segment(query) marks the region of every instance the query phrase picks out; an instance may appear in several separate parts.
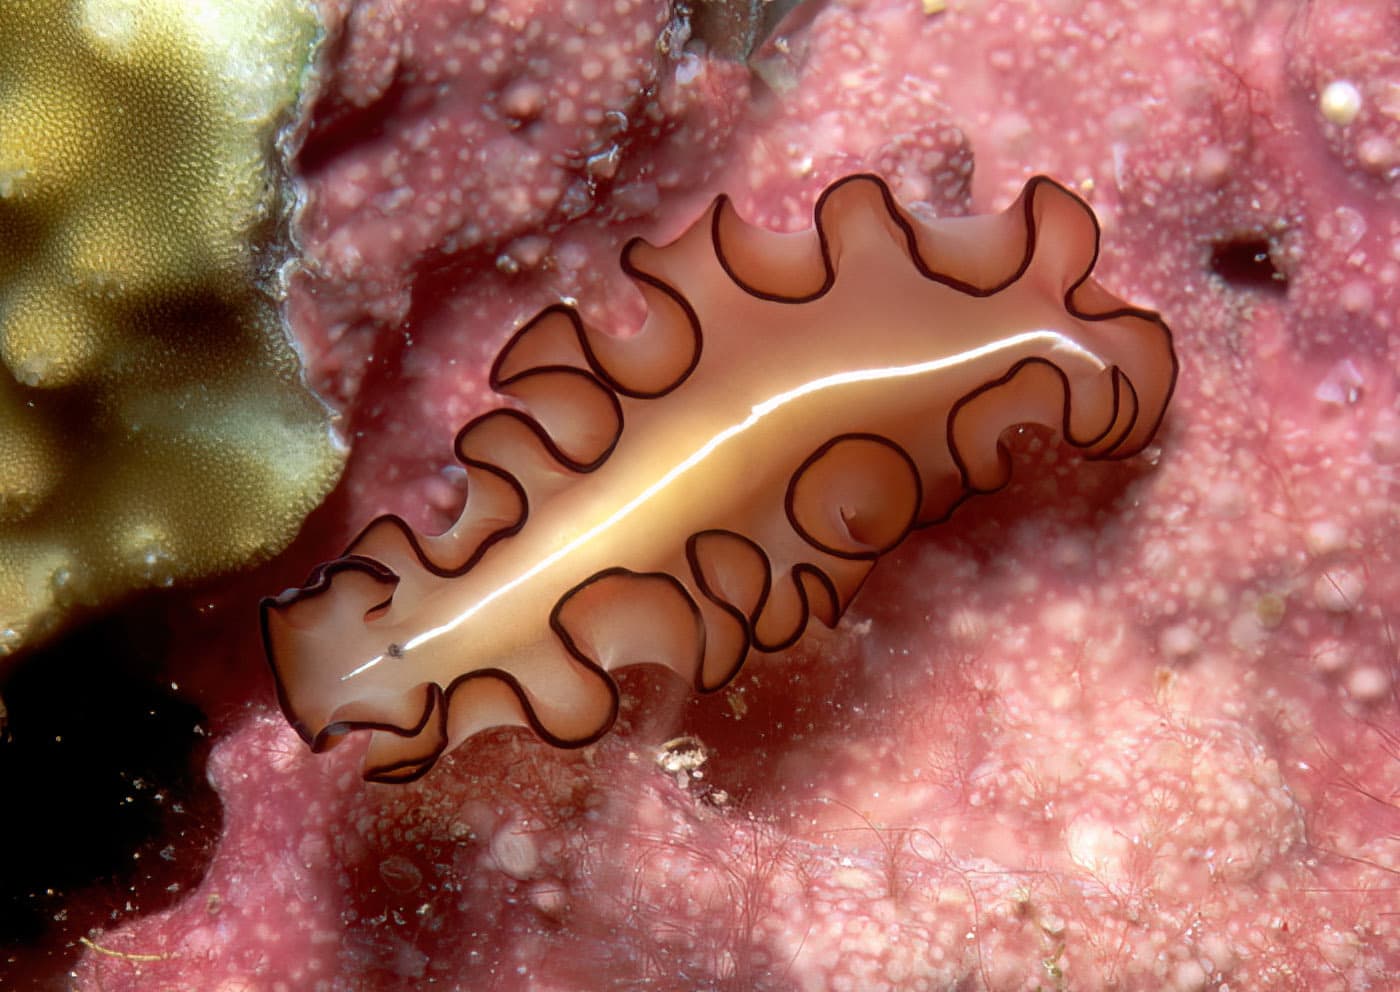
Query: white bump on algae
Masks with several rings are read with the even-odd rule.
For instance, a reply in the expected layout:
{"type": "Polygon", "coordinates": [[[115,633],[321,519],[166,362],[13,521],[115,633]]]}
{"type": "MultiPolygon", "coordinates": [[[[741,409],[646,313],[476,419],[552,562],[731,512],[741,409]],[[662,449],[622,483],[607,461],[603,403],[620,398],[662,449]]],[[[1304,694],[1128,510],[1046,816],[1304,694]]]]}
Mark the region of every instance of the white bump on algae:
{"type": "Polygon", "coordinates": [[[1355,571],[1348,568],[1336,568],[1320,574],[1315,581],[1313,591],[1315,600],[1320,607],[1330,612],[1337,613],[1349,612],[1358,605],[1364,590],[1364,579],[1355,571]]]}
{"type": "Polygon", "coordinates": [[[499,869],[504,873],[518,880],[526,881],[534,877],[539,867],[540,859],[539,848],[529,828],[519,822],[508,822],[500,827],[492,836],[489,847],[491,855],[499,869]]]}
{"type": "Polygon", "coordinates": [[[1328,84],[1319,96],[1319,108],[1324,117],[1331,123],[1342,126],[1352,123],[1359,114],[1362,106],[1362,95],[1354,84],[1346,80],[1337,80],[1328,84]]]}

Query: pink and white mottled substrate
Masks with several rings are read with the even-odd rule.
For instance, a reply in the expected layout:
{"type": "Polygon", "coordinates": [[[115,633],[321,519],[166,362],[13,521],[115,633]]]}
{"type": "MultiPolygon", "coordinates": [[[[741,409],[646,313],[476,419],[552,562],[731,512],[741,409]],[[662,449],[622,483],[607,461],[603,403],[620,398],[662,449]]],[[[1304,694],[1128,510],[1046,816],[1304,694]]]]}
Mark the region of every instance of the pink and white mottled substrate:
{"type": "MultiPolygon", "coordinates": [[[[701,700],[651,672],[629,671],[621,725],[597,746],[565,754],[516,732],[482,735],[411,787],[365,786],[355,744],[313,757],[275,712],[264,675],[247,676],[248,707],[225,720],[209,772],[226,806],[221,844],[203,882],[177,907],[97,935],[73,982],[81,990],[848,989],[1384,990],[1400,984],[1400,711],[1393,603],[1400,603],[1400,394],[1400,12],[1385,0],[1236,7],[1198,0],[1146,10],[1115,2],[954,3],[930,16],[918,0],[835,1],[762,67],[776,92],[733,67],[679,52],[664,2],[380,2],[351,9],[304,157],[310,197],[302,234],[313,268],[296,281],[291,310],[316,383],[343,406],[357,446],[343,495],[321,512],[275,578],[291,583],[380,509],[430,528],[447,522],[461,497],[444,467],[455,428],[488,405],[483,366],[515,323],[562,293],[606,323],[637,316],[614,262],[623,237],[675,233],[709,194],[727,188],[747,216],[775,226],[803,227],[820,186],[851,168],[879,167],[903,197],[949,208],[999,209],[1029,173],[1047,172],[1079,187],[1105,221],[1103,283],[1169,318],[1183,362],[1180,391],[1159,444],[1138,463],[1081,465],[1037,434],[1018,439],[1015,485],[911,542],[879,567],[842,627],[752,666],[726,694],[701,700]],[[1287,288],[1236,286],[1210,271],[1213,248],[1231,241],[1264,243],[1287,288]],[[1361,94],[1356,115],[1324,111],[1321,93],[1341,80],[1361,94]]],[[[239,628],[241,663],[258,672],[255,632],[239,628]]]]}

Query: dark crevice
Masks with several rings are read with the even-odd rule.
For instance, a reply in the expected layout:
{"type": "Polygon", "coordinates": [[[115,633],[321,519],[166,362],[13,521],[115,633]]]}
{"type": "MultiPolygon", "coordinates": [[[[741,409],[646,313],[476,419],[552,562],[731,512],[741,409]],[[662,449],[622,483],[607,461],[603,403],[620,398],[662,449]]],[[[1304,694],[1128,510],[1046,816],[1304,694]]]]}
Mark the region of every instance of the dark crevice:
{"type": "Polygon", "coordinates": [[[1273,263],[1268,240],[1258,237],[1243,236],[1215,242],[1211,247],[1210,268],[1233,289],[1281,294],[1287,290],[1287,278],[1273,263]]]}
{"type": "Polygon", "coordinates": [[[367,147],[387,134],[392,123],[396,129],[401,126],[406,112],[409,89],[401,74],[397,74],[373,103],[363,107],[351,104],[337,93],[334,79],[323,82],[322,93],[313,105],[311,125],[303,145],[296,157],[293,172],[302,180],[316,176],[332,162],[346,155],[351,149],[367,147]]]}
{"type": "Polygon", "coordinates": [[[158,596],[152,602],[86,625],[22,661],[1,690],[9,719],[0,749],[0,931],[0,973],[14,978],[16,989],[69,988],[62,976],[83,948],[79,941],[92,931],[164,909],[179,900],[202,878],[216,841],[221,818],[219,801],[204,777],[208,746],[200,710],[177,696],[160,670],[162,610],[158,596]]]}
{"type": "Polygon", "coordinates": [[[725,58],[741,62],[749,58],[782,28],[786,32],[795,31],[811,21],[825,2],[816,0],[678,0],[672,4],[674,19],[688,21],[694,38],[704,43],[709,50],[725,58]]]}

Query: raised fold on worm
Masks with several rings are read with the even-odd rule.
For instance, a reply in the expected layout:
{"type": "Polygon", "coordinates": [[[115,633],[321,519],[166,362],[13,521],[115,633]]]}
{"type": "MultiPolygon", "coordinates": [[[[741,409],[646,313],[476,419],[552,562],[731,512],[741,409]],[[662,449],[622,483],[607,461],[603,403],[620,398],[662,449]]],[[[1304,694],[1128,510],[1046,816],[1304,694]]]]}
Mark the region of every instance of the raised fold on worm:
{"type": "Polygon", "coordinates": [[[668,667],[706,693],[727,685],[753,651],[780,651],[801,637],[811,617],[835,625],[878,558],[915,528],[945,520],[966,497],[1005,485],[1011,468],[1001,437],[1017,424],[1046,424],[1090,458],[1130,457],[1152,440],[1173,390],[1178,368],[1168,328],[1156,313],[1131,307],[1091,279],[1100,232],[1089,206],[1053,180],[1036,176],[1002,214],[924,222],[907,214],[876,175],[852,175],[829,186],[815,206],[815,231],[779,235],[744,224],[723,195],[675,242],[660,248],[634,238],[622,251],[621,266],[643,292],[649,312],[639,332],[625,339],[588,326],[570,306],[550,306],[511,337],[492,366],[490,384],[523,408],[490,411],[463,427],[455,443],[469,483],[461,518],[441,535],[419,536],[392,514],[373,520],[340,557],[316,567],[303,586],[263,600],[263,633],[283,712],[318,752],[358,729],[372,732],[363,775],[375,781],[408,781],[425,773],[443,752],[490,726],[526,725],[555,746],[578,746],[597,740],[615,721],[619,693],[610,671],[644,662],[668,667]]]}

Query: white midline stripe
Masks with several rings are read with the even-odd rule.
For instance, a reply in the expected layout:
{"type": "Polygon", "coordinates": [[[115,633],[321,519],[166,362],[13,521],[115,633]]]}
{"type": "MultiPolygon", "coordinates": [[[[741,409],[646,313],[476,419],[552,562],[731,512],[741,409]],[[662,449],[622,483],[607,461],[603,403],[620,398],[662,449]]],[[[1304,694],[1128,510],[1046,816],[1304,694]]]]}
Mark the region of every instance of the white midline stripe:
{"type": "MultiPolygon", "coordinates": [[[[848,371],[811,381],[756,405],[743,421],[723,430],[610,516],[546,557],[513,579],[503,584],[444,624],[425,630],[401,645],[399,654],[406,654],[433,639],[447,634],[468,621],[496,600],[531,580],[584,545],[597,539],[704,460],[719,447],[782,407],[816,392],[846,385],[920,376],[1044,342],[1049,344],[1049,350],[1072,354],[1101,370],[1107,367],[1097,356],[1070,339],[1051,331],[1027,332],[951,356],[911,365],[848,371]]],[[[362,674],[385,660],[387,656],[380,654],[340,678],[346,681],[362,674]]]]}

